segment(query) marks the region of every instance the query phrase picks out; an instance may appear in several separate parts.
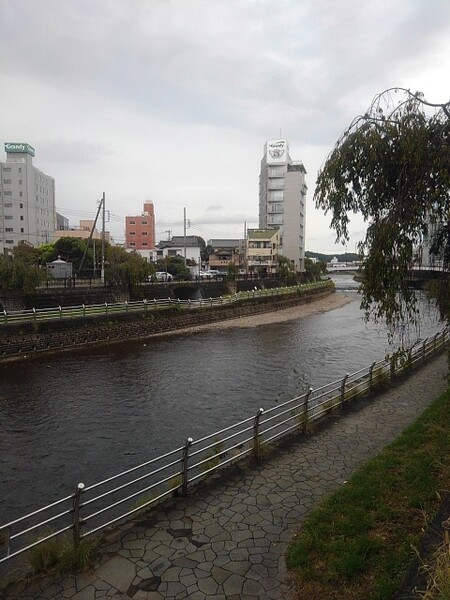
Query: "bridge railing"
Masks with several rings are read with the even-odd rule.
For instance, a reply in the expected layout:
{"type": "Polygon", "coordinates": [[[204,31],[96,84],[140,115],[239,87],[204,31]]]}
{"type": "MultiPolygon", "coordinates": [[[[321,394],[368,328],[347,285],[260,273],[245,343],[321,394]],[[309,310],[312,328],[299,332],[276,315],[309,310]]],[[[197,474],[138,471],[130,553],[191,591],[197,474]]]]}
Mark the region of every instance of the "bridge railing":
{"type": "Polygon", "coordinates": [[[147,299],[136,301],[128,301],[113,303],[104,302],[100,304],[69,306],[60,306],[48,308],[33,308],[25,310],[13,311],[4,310],[0,315],[0,325],[5,325],[19,323],[44,321],[113,314],[120,314],[136,312],[144,313],[148,311],[162,309],[177,306],[184,309],[189,309],[232,304],[247,299],[269,297],[290,294],[295,292],[302,293],[329,287],[331,283],[323,281],[294,286],[265,289],[255,289],[248,291],[242,291],[232,295],[212,298],[201,298],[197,300],[182,300],[170,298],[164,299],[147,299]]]}
{"type": "Polygon", "coordinates": [[[4,556],[0,558],[0,564],[56,537],[70,534],[75,548],[85,538],[102,531],[146,508],[156,504],[174,494],[185,496],[196,484],[216,472],[246,457],[262,460],[267,452],[280,441],[312,429],[315,422],[332,413],[344,410],[346,406],[356,399],[369,396],[373,390],[387,386],[397,377],[417,367],[448,345],[450,331],[446,328],[435,335],[415,343],[411,347],[318,388],[310,388],[301,395],[267,409],[261,408],[253,415],[197,440],[188,437],[183,446],[91,485],[79,483],[72,494],[19,518],[0,526],[0,550],[4,556]]]}

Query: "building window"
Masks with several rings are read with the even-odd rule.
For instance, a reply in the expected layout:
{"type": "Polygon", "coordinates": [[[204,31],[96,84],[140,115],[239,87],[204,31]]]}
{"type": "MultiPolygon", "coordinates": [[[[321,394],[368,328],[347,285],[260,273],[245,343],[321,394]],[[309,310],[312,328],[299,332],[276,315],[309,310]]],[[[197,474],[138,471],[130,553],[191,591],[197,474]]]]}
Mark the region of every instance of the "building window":
{"type": "Polygon", "coordinates": [[[147,220],[141,222],[142,225],[146,225],[149,223],[146,221],[147,220]]]}
{"type": "Polygon", "coordinates": [[[269,203],[268,206],[268,212],[271,213],[283,213],[283,203],[281,202],[276,202],[272,203],[269,203]]]}
{"type": "Polygon", "coordinates": [[[23,203],[20,203],[19,206],[20,209],[23,209],[23,203]]]}
{"type": "Polygon", "coordinates": [[[6,243],[9,244],[14,244],[14,241],[12,240],[6,240],[6,243]]]}
{"type": "Polygon", "coordinates": [[[5,202],[4,205],[5,209],[6,208],[12,207],[12,202],[5,202]]]}
{"type": "Polygon", "coordinates": [[[268,192],[268,201],[282,202],[284,198],[284,194],[282,190],[273,190],[268,192]]]}
{"type": "Polygon", "coordinates": [[[13,228],[9,227],[6,227],[5,230],[5,232],[13,232],[13,228]]]}
{"type": "Polygon", "coordinates": [[[13,216],[11,215],[5,215],[4,218],[6,220],[12,220],[13,218],[13,216]]]}
{"type": "Polygon", "coordinates": [[[24,228],[20,228],[20,232],[23,233],[24,233],[24,228]]]}
{"type": "Polygon", "coordinates": [[[130,242],[130,246],[135,246],[136,245],[135,242],[130,242]]]}
{"type": "Polygon", "coordinates": [[[272,166],[268,168],[268,176],[271,177],[283,177],[284,175],[287,171],[287,167],[283,165],[278,165],[280,166],[272,166]]]}
{"type": "Polygon", "coordinates": [[[130,237],[131,236],[135,236],[136,234],[136,232],[132,231],[134,232],[129,232],[130,237]]]}
{"type": "Polygon", "coordinates": [[[23,183],[22,179],[19,179],[19,185],[22,185],[23,183]]]}
{"type": "Polygon", "coordinates": [[[3,172],[11,172],[11,167],[4,167],[3,170],[3,172]]]}
{"type": "Polygon", "coordinates": [[[4,196],[12,196],[12,192],[10,191],[4,191],[4,196]]]}
{"type": "Polygon", "coordinates": [[[23,192],[21,190],[19,193],[20,198],[21,197],[23,196],[23,192]]]}
{"type": "Polygon", "coordinates": [[[283,224],[283,215],[281,214],[271,214],[270,217],[270,221],[268,218],[268,226],[278,225],[283,224]]]}
{"type": "Polygon", "coordinates": [[[4,179],[4,184],[11,184],[12,180],[10,179],[4,179]]]}
{"type": "Polygon", "coordinates": [[[23,168],[19,167],[18,172],[21,173],[22,173],[22,169],[23,168]]]}
{"type": "Polygon", "coordinates": [[[20,218],[21,221],[25,220],[24,219],[23,215],[21,215],[20,218]]]}
{"type": "Polygon", "coordinates": [[[147,246],[148,245],[147,242],[143,242],[142,245],[143,246],[147,246]]]}
{"type": "Polygon", "coordinates": [[[135,225],[136,223],[134,220],[133,221],[129,221],[130,226],[131,225],[135,225]]]}
{"type": "Polygon", "coordinates": [[[142,234],[143,236],[147,236],[148,234],[148,232],[147,231],[143,231],[142,234]]]}

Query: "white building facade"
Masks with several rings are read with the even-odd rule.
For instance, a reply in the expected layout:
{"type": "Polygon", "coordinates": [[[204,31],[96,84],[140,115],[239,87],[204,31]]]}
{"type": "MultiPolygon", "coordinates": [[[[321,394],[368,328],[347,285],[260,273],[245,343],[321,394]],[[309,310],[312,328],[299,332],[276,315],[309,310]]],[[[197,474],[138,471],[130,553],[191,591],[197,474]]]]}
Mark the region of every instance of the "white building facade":
{"type": "Polygon", "coordinates": [[[55,195],[55,180],[33,166],[32,160],[35,155],[34,148],[26,143],[7,142],[4,147],[6,154],[6,162],[0,162],[0,251],[10,250],[20,243],[24,242],[36,247],[47,242],[52,241],[53,233],[56,228],[55,195]]]}
{"type": "Polygon", "coordinates": [[[285,139],[267,140],[264,149],[264,154],[262,159],[259,186],[259,229],[279,229],[280,254],[285,256],[293,261],[297,272],[305,272],[305,217],[307,188],[305,179],[306,171],[302,162],[292,160],[289,153],[289,142],[285,139]]]}

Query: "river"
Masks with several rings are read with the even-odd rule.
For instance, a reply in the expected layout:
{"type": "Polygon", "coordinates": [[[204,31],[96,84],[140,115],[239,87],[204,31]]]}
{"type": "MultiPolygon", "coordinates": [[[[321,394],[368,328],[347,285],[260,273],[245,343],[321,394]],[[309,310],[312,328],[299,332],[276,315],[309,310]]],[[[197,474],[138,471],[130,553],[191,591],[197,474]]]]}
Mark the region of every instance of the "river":
{"type": "MultiPolygon", "coordinates": [[[[73,352],[0,367],[0,421],[2,425],[0,440],[0,524],[73,492],[77,483],[81,481],[88,485],[183,444],[188,436],[197,438],[252,415],[260,407],[267,408],[302,392],[310,386],[317,387],[340,378],[386,356],[387,336],[384,327],[362,321],[356,285],[348,274],[332,276],[339,290],[355,298],[342,308],[292,321],[245,329],[231,329],[196,333],[73,352]]],[[[423,300],[420,337],[431,335],[441,329],[436,312],[423,300]]],[[[410,340],[415,341],[417,335],[412,331],[410,340]]]]}

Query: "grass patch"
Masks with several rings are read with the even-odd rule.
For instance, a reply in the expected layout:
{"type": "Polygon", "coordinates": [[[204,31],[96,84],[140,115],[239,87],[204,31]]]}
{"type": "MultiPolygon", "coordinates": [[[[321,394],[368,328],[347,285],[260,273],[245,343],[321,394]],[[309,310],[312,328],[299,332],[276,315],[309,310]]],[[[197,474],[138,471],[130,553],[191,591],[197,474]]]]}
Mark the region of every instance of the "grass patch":
{"type": "Polygon", "coordinates": [[[51,573],[62,574],[77,573],[87,569],[92,560],[95,546],[95,540],[81,540],[78,547],[74,547],[72,540],[63,536],[60,536],[50,539],[30,549],[28,556],[28,561],[32,569],[35,574],[51,573]]]}
{"type": "Polygon", "coordinates": [[[376,457],[357,470],[348,483],[334,493],[305,519],[300,532],[290,545],[287,556],[288,566],[297,581],[297,600],[342,599],[388,600],[396,590],[422,536],[424,523],[429,521],[439,505],[439,490],[449,490],[450,483],[450,389],[428,408],[419,419],[396,440],[376,457]]]}
{"type": "Polygon", "coordinates": [[[445,541],[436,551],[432,559],[431,564],[427,564],[422,567],[427,574],[428,580],[428,584],[426,589],[418,593],[423,600],[450,600],[450,543],[445,541]]]}

